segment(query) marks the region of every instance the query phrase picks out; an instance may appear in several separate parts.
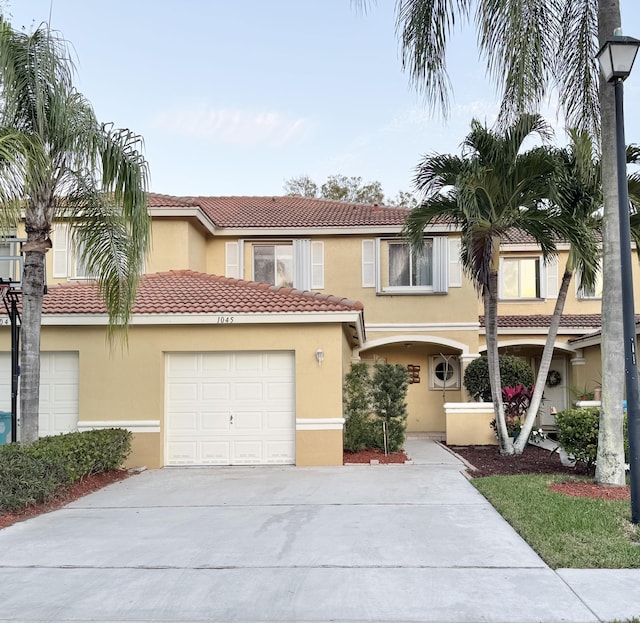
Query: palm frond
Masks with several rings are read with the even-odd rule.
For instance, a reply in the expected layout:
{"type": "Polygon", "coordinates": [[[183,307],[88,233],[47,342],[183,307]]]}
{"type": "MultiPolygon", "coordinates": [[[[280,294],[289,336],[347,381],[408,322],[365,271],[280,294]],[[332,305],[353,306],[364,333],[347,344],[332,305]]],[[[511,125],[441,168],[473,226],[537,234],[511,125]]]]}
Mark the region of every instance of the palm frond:
{"type": "Polygon", "coordinates": [[[588,0],[566,0],[560,4],[559,21],[555,37],[558,43],[557,55],[552,67],[561,103],[564,110],[567,123],[571,126],[588,132],[595,136],[599,136],[600,120],[598,67],[596,57],[598,50],[597,28],[598,24],[598,3],[588,0]]]}
{"type": "Polygon", "coordinates": [[[457,21],[466,20],[469,16],[472,0],[453,0],[445,2],[441,0],[397,0],[396,9],[396,30],[400,38],[403,68],[409,72],[411,81],[418,90],[424,93],[429,104],[440,109],[444,116],[448,116],[449,104],[450,81],[446,69],[446,51],[447,41],[457,21]]]}
{"type": "Polygon", "coordinates": [[[548,88],[551,76],[551,70],[555,57],[554,24],[556,16],[548,0],[528,0],[524,2],[507,2],[496,0],[480,0],[477,4],[475,19],[480,51],[486,59],[488,73],[496,83],[500,85],[503,92],[500,116],[502,127],[506,127],[524,113],[538,111],[548,88]]]}

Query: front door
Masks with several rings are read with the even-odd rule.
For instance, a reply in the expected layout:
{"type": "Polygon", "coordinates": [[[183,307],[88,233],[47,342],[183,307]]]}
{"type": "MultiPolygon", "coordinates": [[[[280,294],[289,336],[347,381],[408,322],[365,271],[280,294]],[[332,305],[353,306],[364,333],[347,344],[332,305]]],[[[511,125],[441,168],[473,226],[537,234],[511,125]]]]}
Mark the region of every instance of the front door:
{"type": "MultiPolygon", "coordinates": [[[[538,425],[545,427],[555,427],[555,413],[559,412],[568,408],[567,360],[565,357],[553,357],[549,370],[558,372],[560,376],[559,382],[552,386],[545,384],[543,399],[538,412],[538,425]]],[[[539,358],[536,362],[536,368],[539,368],[539,358]]]]}

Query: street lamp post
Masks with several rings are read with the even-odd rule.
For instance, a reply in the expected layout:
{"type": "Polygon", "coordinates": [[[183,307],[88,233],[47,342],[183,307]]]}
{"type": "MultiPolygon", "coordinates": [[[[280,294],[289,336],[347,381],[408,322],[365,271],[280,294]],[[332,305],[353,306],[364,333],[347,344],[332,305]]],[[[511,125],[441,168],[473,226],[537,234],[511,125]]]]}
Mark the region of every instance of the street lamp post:
{"type": "Polygon", "coordinates": [[[631,253],[628,187],[626,165],[626,147],[624,131],[623,94],[623,83],[630,73],[640,44],[640,40],[630,37],[620,36],[618,29],[611,38],[605,42],[598,54],[601,69],[606,81],[615,85],[617,182],[618,187],[623,316],[623,324],[627,410],[627,420],[629,447],[632,522],[636,524],[640,523],[640,400],[638,373],[631,253]]]}

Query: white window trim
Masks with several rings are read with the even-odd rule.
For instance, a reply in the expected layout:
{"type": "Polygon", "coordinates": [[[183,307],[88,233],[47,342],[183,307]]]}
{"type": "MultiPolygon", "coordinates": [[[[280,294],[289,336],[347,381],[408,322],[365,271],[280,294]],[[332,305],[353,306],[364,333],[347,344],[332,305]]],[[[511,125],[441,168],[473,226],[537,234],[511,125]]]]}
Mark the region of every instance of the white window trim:
{"type": "Polygon", "coordinates": [[[525,256],[501,256],[499,264],[498,287],[498,296],[500,301],[508,303],[511,302],[517,302],[530,301],[528,302],[543,301],[546,299],[547,282],[546,268],[543,255],[527,255],[525,256]],[[504,296],[504,260],[515,260],[519,261],[526,260],[538,260],[538,263],[540,272],[539,276],[540,290],[539,297],[510,297],[508,298],[504,296]]]}
{"type": "MultiPolygon", "coordinates": [[[[377,244],[376,249],[376,263],[377,269],[376,273],[377,289],[377,294],[414,294],[418,295],[431,294],[446,294],[448,290],[449,268],[449,251],[448,238],[445,236],[425,236],[425,240],[432,240],[433,244],[432,248],[433,258],[432,278],[433,284],[429,286],[392,286],[388,285],[382,286],[381,282],[380,257],[380,249],[382,242],[401,244],[409,244],[407,241],[400,238],[395,238],[385,237],[376,239],[377,244]]],[[[413,254],[412,250],[409,251],[413,254]]]]}
{"type": "MultiPolygon", "coordinates": [[[[598,296],[597,295],[591,296],[585,295],[583,290],[580,286],[580,275],[579,271],[576,271],[575,276],[575,294],[577,299],[581,301],[598,301],[602,300],[602,295],[598,296]]],[[[602,268],[601,267],[599,273],[599,277],[602,281],[602,268]]]]}
{"type": "MultiPolygon", "coordinates": [[[[430,356],[429,367],[429,389],[442,391],[445,387],[444,382],[437,378],[435,372],[436,366],[440,363],[445,363],[445,359],[439,355],[430,356]]],[[[453,377],[447,381],[446,387],[446,391],[453,390],[459,390],[461,386],[460,383],[461,379],[459,357],[456,356],[449,358],[448,362],[453,368],[453,377]]]]}

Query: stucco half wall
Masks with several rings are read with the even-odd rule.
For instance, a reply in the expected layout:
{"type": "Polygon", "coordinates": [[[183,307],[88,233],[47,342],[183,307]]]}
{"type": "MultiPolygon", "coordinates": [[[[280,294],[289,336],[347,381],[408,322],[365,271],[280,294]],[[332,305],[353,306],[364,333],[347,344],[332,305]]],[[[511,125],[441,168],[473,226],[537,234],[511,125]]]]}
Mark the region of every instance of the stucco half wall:
{"type": "MultiPolygon", "coordinates": [[[[155,468],[164,466],[166,440],[165,361],[167,353],[262,351],[288,351],[295,355],[295,464],[300,465],[334,465],[342,463],[342,432],[343,424],[342,385],[347,363],[344,353],[351,350],[350,335],[342,322],[283,324],[216,324],[182,325],[176,317],[174,323],[161,326],[133,324],[129,329],[128,344],[109,347],[104,326],[44,326],[42,330],[42,350],[76,351],[79,358],[78,400],[79,406],[79,430],[121,426],[133,431],[133,451],[126,465],[155,468]],[[315,354],[320,348],[324,356],[321,364],[315,354]]],[[[3,336],[4,351],[9,346],[3,336]]]]}

